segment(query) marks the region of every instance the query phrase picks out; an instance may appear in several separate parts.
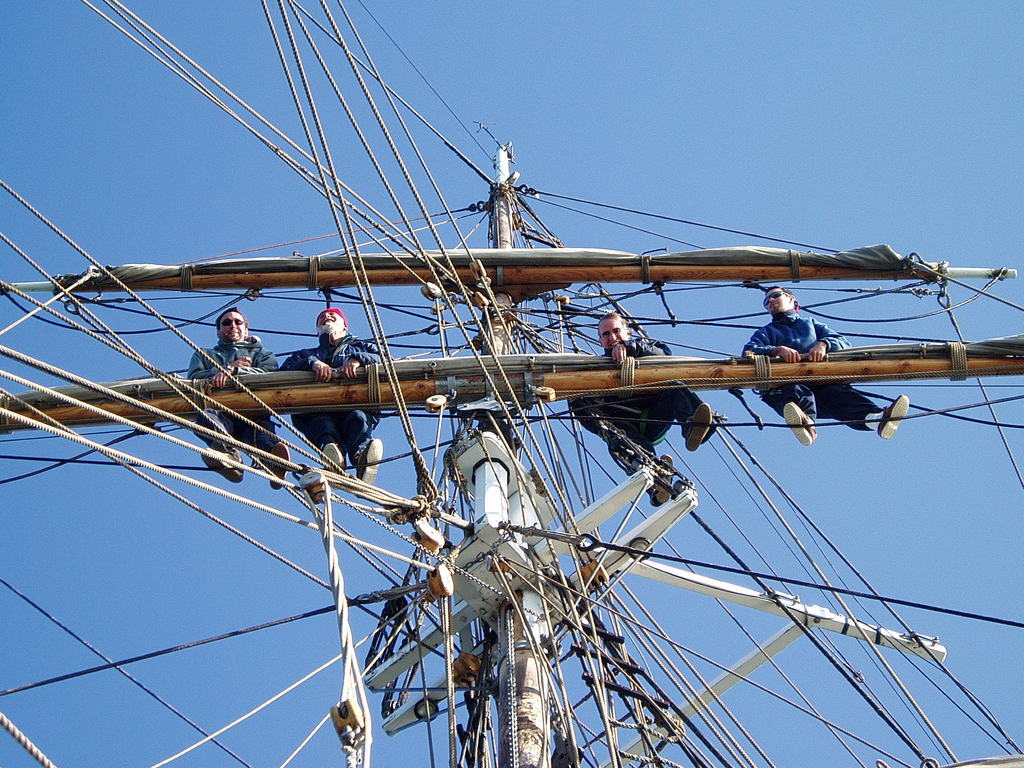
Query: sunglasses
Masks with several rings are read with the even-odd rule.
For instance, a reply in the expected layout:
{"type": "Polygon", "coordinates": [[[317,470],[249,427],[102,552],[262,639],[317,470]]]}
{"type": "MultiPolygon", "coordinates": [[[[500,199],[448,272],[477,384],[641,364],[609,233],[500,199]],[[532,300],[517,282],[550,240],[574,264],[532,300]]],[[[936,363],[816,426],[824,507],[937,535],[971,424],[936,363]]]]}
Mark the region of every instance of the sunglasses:
{"type": "Polygon", "coordinates": [[[220,326],[245,325],[245,320],[225,318],[221,321],[220,326]]]}
{"type": "Polygon", "coordinates": [[[765,296],[763,302],[764,306],[768,307],[767,306],[771,300],[785,295],[791,295],[784,291],[773,291],[765,296]]]}

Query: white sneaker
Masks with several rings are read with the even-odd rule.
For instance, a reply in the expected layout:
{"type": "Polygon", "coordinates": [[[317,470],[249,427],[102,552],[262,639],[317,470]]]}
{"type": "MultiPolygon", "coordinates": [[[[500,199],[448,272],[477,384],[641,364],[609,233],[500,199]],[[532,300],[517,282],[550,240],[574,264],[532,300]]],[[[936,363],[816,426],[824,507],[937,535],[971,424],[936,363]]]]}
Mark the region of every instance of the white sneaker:
{"type": "Polygon", "coordinates": [[[345,461],[342,453],[337,443],[330,442],[324,445],[320,450],[326,460],[327,466],[326,468],[339,473],[344,472],[345,461]]]}
{"type": "Polygon", "coordinates": [[[901,421],[908,413],[910,401],[906,395],[901,395],[883,411],[877,429],[879,436],[883,439],[891,439],[894,435],[899,426],[901,421]]]}
{"type": "Polygon", "coordinates": [[[784,418],[798,441],[804,446],[808,446],[812,445],[816,438],[816,431],[814,427],[814,423],[799,406],[792,402],[785,403],[783,411],[784,418]]]}
{"type": "Polygon", "coordinates": [[[355,460],[357,478],[368,484],[373,485],[378,469],[378,465],[383,457],[383,444],[381,440],[377,438],[373,438],[369,442],[357,455],[355,460]]]}

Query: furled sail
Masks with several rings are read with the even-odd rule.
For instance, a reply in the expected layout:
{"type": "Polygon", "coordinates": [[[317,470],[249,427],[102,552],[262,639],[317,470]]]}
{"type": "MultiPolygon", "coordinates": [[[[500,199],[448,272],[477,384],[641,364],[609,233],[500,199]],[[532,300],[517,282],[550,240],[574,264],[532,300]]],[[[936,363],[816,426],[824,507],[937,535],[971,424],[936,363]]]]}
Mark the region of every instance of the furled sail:
{"type": "MultiPolygon", "coordinates": [[[[554,285],[593,282],[649,283],[679,281],[791,281],[848,279],[937,280],[946,277],[1014,278],[1017,271],[1004,268],[954,268],[898,254],[889,245],[876,245],[830,254],[763,247],[731,247],[662,254],[640,254],[587,248],[487,249],[447,252],[425,251],[420,254],[361,254],[357,258],[375,285],[408,285],[430,280],[453,281],[455,272],[463,282],[474,283],[479,277],[473,266],[481,265],[493,287],[521,293],[531,285],[536,293],[554,285]]],[[[296,256],[288,257],[227,259],[184,265],[128,264],[90,273],[59,275],[54,282],[14,283],[23,291],[53,291],[56,284],[78,291],[161,290],[189,291],[221,288],[338,287],[354,285],[353,262],[348,255],[296,256]]]]}

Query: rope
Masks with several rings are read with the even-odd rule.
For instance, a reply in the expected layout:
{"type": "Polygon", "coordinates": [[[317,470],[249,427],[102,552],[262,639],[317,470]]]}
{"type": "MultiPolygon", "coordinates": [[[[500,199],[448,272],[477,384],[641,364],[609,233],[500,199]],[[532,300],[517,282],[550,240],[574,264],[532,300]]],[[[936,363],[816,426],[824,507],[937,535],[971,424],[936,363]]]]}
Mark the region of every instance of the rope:
{"type": "MultiPolygon", "coordinates": [[[[771,361],[769,356],[765,355],[753,355],[755,370],[755,377],[758,381],[767,383],[771,378],[771,361]]],[[[763,387],[754,387],[758,392],[771,388],[767,386],[763,387]]]]}
{"type": "Polygon", "coordinates": [[[626,356],[622,361],[620,369],[620,381],[623,388],[631,388],[635,386],[635,373],[637,365],[637,358],[630,356],[626,356]]]}
{"type": "Polygon", "coordinates": [[[800,273],[801,265],[799,253],[791,249],[787,251],[790,259],[791,278],[793,282],[800,282],[800,273]]]}
{"type": "Polygon", "coordinates": [[[366,366],[367,374],[368,400],[370,404],[377,405],[381,405],[380,374],[380,364],[376,363],[371,363],[366,366]]]}
{"type": "Polygon", "coordinates": [[[321,260],[320,255],[313,255],[308,258],[307,279],[307,289],[314,292],[319,286],[319,271],[321,260]]]}
{"type": "Polygon", "coordinates": [[[966,346],[963,342],[957,341],[950,341],[947,346],[949,351],[951,371],[955,371],[957,374],[949,376],[951,381],[964,381],[967,377],[968,364],[967,359],[966,346]]]}
{"type": "Polygon", "coordinates": [[[351,760],[353,753],[360,753],[365,765],[369,768],[372,739],[370,712],[365,689],[362,682],[363,677],[354,642],[348,614],[348,602],[345,596],[343,575],[333,536],[334,527],[331,494],[326,492],[322,507],[309,502],[319,527],[327,559],[331,591],[334,596],[336,613],[342,650],[344,673],[339,701],[350,709],[357,705],[361,711],[361,721],[358,726],[350,724],[345,733],[341,734],[346,753],[351,760]]]}
{"type": "Polygon", "coordinates": [[[652,282],[650,275],[651,258],[650,254],[643,254],[641,257],[641,282],[645,284],[651,284],[652,282]]]}
{"type": "Polygon", "coordinates": [[[14,724],[4,713],[0,712],[0,724],[39,764],[45,768],[58,768],[55,764],[47,758],[45,754],[29,740],[27,736],[17,728],[14,724]]]}
{"type": "MultiPolygon", "coordinates": [[[[851,685],[893,731],[922,760],[924,755],[908,733],[893,719],[892,715],[871,699],[863,688],[851,674],[840,666],[815,635],[808,630],[793,616],[782,601],[776,602],[796,624],[801,626],[806,636],[847,680],[851,685]]],[[[865,641],[868,649],[889,674],[889,678],[900,688],[906,700],[914,709],[921,721],[954,761],[956,757],[911,694],[895,671],[861,627],[860,622],[854,621],[853,625],[856,635],[865,641]]],[[[824,583],[831,587],[824,572],[777,507],[761,490],[764,500],[806,559],[807,563],[824,583]]],[[[834,592],[837,601],[847,616],[855,618],[854,613],[838,593],[834,592]]],[[[723,441],[736,460],[741,461],[734,448],[723,436],[723,441]]],[[[761,578],[753,577],[762,588],[771,593],[761,578]]],[[[747,568],[746,564],[734,555],[734,559],[740,567],[747,568]]],[[[750,478],[750,470],[740,461],[742,468],[750,478]]],[[[690,514],[698,523],[702,522],[695,512],[690,514]]],[[[727,429],[719,430],[728,434],[727,429]]]]}
{"type": "Polygon", "coordinates": [[[259,705],[205,738],[169,757],[152,765],[148,768],[161,768],[217,737],[256,714],[318,674],[333,665],[341,659],[343,654],[339,654],[284,689],[259,705]]]}

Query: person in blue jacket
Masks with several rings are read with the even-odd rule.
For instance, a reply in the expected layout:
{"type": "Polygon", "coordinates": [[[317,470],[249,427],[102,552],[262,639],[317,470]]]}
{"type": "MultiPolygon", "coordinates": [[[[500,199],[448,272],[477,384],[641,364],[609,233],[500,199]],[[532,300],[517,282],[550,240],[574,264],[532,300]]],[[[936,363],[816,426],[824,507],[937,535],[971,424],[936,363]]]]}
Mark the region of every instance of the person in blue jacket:
{"type": "MultiPolygon", "coordinates": [[[[218,342],[217,346],[193,353],[186,377],[195,380],[209,379],[212,389],[226,388],[230,382],[226,369],[234,375],[258,374],[277,370],[278,366],[275,355],[263,347],[259,337],[250,335],[248,322],[236,306],[223,311],[216,319],[218,342]]],[[[275,435],[275,427],[268,417],[255,415],[247,421],[212,408],[207,408],[198,414],[196,422],[205,427],[220,432],[288,461],[290,456],[287,446],[275,435]]],[[[224,462],[204,455],[202,459],[207,466],[232,482],[242,482],[243,471],[224,462]]],[[[213,451],[239,462],[242,458],[236,449],[216,440],[198,435],[213,451]]],[[[271,465],[269,469],[281,479],[288,472],[284,465],[271,465]]],[[[279,489],[281,485],[271,481],[272,488],[279,489]]]]}
{"type": "MultiPolygon", "coordinates": [[[[297,413],[292,416],[292,422],[339,470],[344,468],[346,455],[360,480],[372,484],[377,474],[378,464],[383,456],[383,442],[371,435],[379,420],[378,414],[361,410],[341,411],[297,413]]],[[[359,339],[348,333],[347,321],[341,309],[329,308],[319,313],[315,322],[320,344],[316,347],[297,351],[290,355],[281,367],[282,371],[297,370],[312,371],[317,382],[327,382],[338,376],[342,378],[355,378],[363,366],[380,362],[380,355],[375,345],[359,339]]]]}
{"type": "MultiPolygon", "coordinates": [[[[884,440],[892,438],[909,409],[909,399],[902,394],[884,409],[849,384],[811,384],[795,383],[760,391],[760,398],[784,418],[800,443],[809,447],[816,439],[815,421],[818,417],[839,420],[856,430],[869,431],[875,429],[884,440]]],[[[771,323],[757,330],[743,348],[743,353],[780,358],[785,362],[793,363],[803,361],[818,362],[825,360],[827,353],[851,347],[848,340],[819,321],[800,317],[798,301],[792,292],[778,285],[766,289],[763,304],[772,316],[771,323]]]]}
{"type": "MultiPolygon", "coordinates": [[[[574,398],[569,403],[572,414],[584,428],[605,440],[612,458],[627,471],[634,469],[624,457],[623,446],[609,434],[606,424],[616,427],[630,440],[652,454],[656,443],[664,439],[673,423],[681,425],[687,450],[694,451],[715,432],[711,408],[689,389],[681,385],[660,390],[654,394],[630,394],[574,398]]],[[[664,342],[634,337],[631,329],[620,314],[612,311],[602,317],[598,326],[598,340],[604,351],[604,355],[619,364],[627,357],[641,357],[671,355],[671,348],[664,342]]]]}

